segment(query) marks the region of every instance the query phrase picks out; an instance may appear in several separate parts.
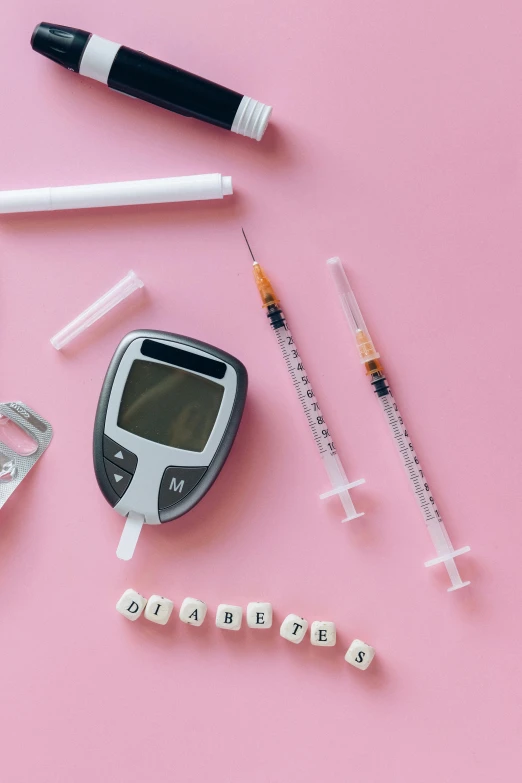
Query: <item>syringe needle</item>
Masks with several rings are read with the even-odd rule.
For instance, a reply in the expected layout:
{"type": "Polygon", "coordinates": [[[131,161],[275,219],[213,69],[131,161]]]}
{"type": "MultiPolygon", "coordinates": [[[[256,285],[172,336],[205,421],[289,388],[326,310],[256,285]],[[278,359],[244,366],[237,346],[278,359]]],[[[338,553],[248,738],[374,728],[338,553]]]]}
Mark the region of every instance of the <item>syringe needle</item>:
{"type": "Polygon", "coordinates": [[[245,232],[243,228],[241,228],[243,235],[253,261],[254,265],[258,264],[258,263],[255,258],[250,245],[246,236],[245,232]]]}
{"type": "Polygon", "coordinates": [[[271,311],[270,308],[277,308],[279,301],[275,294],[274,290],[269,279],[264,272],[262,268],[255,258],[243,228],[242,227],[242,232],[251,256],[253,260],[253,270],[255,282],[261,297],[263,305],[266,309],[270,318],[271,311]]]}

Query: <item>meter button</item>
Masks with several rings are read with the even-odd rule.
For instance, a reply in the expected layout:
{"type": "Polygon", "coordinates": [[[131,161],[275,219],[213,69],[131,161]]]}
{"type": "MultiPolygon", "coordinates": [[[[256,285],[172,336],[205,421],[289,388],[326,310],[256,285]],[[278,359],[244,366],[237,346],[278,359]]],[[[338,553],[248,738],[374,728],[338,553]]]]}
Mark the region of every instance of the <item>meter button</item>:
{"type": "Polygon", "coordinates": [[[110,483],[113,489],[120,498],[121,498],[127,489],[132,479],[132,475],[111,462],[107,459],[104,460],[107,475],[110,483]]]}
{"type": "Polygon", "coordinates": [[[208,469],[205,467],[168,467],[165,472],[162,479],[159,492],[159,509],[164,509],[174,505],[184,498],[192,491],[208,469]]]}
{"type": "Polygon", "coordinates": [[[135,471],[138,462],[136,455],[121,446],[104,434],[103,448],[104,452],[104,457],[133,475],[135,471]]]}

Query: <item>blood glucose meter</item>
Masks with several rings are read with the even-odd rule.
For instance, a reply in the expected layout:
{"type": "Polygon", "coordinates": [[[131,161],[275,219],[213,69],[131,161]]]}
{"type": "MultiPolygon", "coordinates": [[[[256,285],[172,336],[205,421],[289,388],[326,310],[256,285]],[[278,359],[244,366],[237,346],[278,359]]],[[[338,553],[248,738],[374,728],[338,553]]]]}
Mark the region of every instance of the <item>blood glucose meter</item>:
{"type": "Polygon", "coordinates": [[[129,333],[117,348],[104,381],[95,418],[93,451],[96,478],[106,501],[128,519],[116,554],[122,559],[131,559],[143,523],[158,524],[174,520],[189,511],[209,490],[226,460],[239,426],[247,393],[247,373],[243,364],[232,356],[212,346],[183,336],[156,331],[141,330],[129,333]]]}

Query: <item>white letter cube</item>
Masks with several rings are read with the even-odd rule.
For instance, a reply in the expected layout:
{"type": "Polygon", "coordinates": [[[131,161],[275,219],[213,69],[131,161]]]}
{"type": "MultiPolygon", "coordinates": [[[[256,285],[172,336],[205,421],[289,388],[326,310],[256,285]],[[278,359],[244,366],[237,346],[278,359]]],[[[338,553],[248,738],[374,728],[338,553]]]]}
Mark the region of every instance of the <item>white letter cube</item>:
{"type": "Polygon", "coordinates": [[[358,639],[355,639],[351,644],[345,656],[345,660],[353,666],[362,670],[367,669],[374,657],[375,653],[375,649],[358,639]]]}
{"type": "Polygon", "coordinates": [[[182,622],[196,626],[201,626],[207,614],[207,606],[204,602],[194,598],[188,597],[184,599],[179,612],[179,617],[182,622]]]}
{"type": "Polygon", "coordinates": [[[174,606],[173,602],[167,598],[157,595],[153,595],[148,599],[144,617],[148,620],[161,625],[165,625],[168,621],[172,613],[174,606]]]}
{"type": "Polygon", "coordinates": [[[216,614],[216,626],[224,629],[236,631],[240,629],[242,621],[242,607],[238,606],[223,604],[219,604],[216,614]]]}
{"type": "Polygon", "coordinates": [[[123,616],[132,621],[137,620],[141,615],[146,605],[147,601],[143,596],[133,589],[127,589],[116,604],[116,608],[123,616]]]}
{"type": "Polygon", "coordinates": [[[271,628],[273,619],[272,606],[270,603],[260,602],[250,602],[247,607],[247,623],[250,628],[267,629],[271,628]]]}
{"type": "Polygon", "coordinates": [[[310,639],[312,645],[317,646],[335,646],[336,642],[336,628],[335,623],[327,621],[314,621],[311,626],[310,639]]]}
{"type": "Polygon", "coordinates": [[[280,629],[280,635],[289,641],[296,644],[300,643],[303,639],[308,628],[308,621],[305,619],[294,614],[289,614],[284,620],[280,629]]]}

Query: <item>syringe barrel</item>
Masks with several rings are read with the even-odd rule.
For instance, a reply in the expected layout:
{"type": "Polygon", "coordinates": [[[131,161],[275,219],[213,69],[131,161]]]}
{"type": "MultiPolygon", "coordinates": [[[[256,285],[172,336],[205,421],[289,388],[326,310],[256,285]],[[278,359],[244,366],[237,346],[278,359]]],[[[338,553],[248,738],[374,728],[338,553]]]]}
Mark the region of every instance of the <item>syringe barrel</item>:
{"type": "MultiPolygon", "coordinates": [[[[328,474],[332,489],[338,489],[349,483],[340,460],[337,454],[334,442],[319,405],[296,345],[287,324],[283,312],[276,304],[267,307],[267,314],[273,328],[288,371],[312,435],[328,474]]],[[[346,514],[346,519],[352,519],[361,515],[356,512],[347,489],[338,493],[346,514]]]]}
{"type": "Polygon", "coordinates": [[[423,518],[437,553],[439,556],[453,551],[453,547],[421,466],[397,405],[390,391],[386,396],[378,397],[399,453],[403,465],[417,501],[420,507],[423,518]]]}

